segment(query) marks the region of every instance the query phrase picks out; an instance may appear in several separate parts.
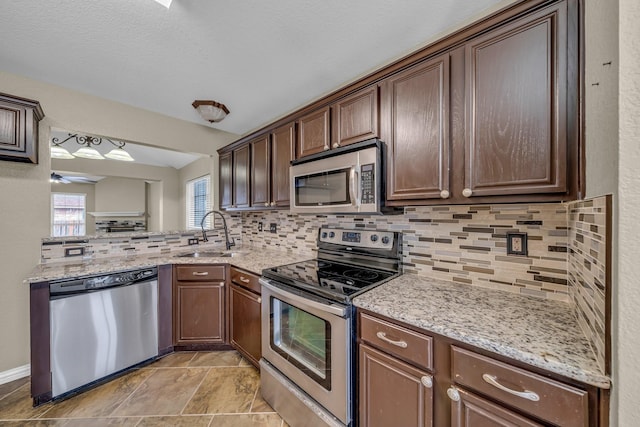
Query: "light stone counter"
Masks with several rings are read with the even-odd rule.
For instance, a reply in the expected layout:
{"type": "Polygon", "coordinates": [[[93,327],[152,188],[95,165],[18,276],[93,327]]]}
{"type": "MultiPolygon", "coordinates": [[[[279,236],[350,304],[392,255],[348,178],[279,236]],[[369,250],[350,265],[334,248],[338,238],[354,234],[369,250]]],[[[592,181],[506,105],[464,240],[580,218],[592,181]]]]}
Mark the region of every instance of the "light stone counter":
{"type": "Polygon", "coordinates": [[[24,281],[30,283],[93,275],[168,264],[230,264],[253,273],[260,275],[263,269],[310,259],[316,255],[294,253],[260,248],[244,247],[232,251],[233,257],[178,257],[179,254],[196,251],[225,250],[223,248],[199,245],[199,247],[184,248],[164,254],[142,254],[127,256],[109,257],[89,259],[76,259],[72,261],[55,262],[37,265],[24,281]]]}
{"type": "Polygon", "coordinates": [[[610,379],[599,370],[593,353],[568,304],[549,300],[543,300],[511,293],[450,282],[439,281],[416,275],[405,274],[355,298],[353,303],[359,307],[434,333],[442,335],[576,380],[603,388],[610,388],[610,379]]]}

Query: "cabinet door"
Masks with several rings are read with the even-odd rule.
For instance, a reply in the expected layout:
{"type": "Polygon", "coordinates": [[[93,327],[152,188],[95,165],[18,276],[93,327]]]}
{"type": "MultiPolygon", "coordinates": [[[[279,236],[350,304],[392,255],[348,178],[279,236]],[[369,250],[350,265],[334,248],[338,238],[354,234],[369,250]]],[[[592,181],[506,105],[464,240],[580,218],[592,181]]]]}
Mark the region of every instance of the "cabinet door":
{"type": "Polygon", "coordinates": [[[381,123],[382,139],[387,143],[388,157],[387,184],[387,200],[415,200],[448,197],[449,187],[449,159],[450,145],[448,120],[449,104],[449,55],[444,54],[391,77],[384,81],[381,88],[381,123]]]}
{"type": "Polygon", "coordinates": [[[232,152],[228,152],[219,155],[219,184],[220,198],[219,200],[220,208],[227,208],[231,207],[233,202],[232,157],[232,152]]]}
{"type": "Polygon", "coordinates": [[[465,48],[467,103],[465,174],[464,197],[480,196],[565,192],[567,188],[567,149],[566,108],[567,66],[566,3],[562,2],[523,19],[481,36],[467,44],[465,48]]]}
{"type": "Polygon", "coordinates": [[[16,161],[23,162],[38,163],[38,122],[45,116],[38,101],[30,100],[3,94],[0,94],[0,160],[16,161]]]}
{"type": "Polygon", "coordinates": [[[270,172],[271,154],[269,140],[269,134],[260,137],[250,142],[251,150],[251,206],[256,207],[268,207],[270,204],[270,195],[271,191],[270,178],[270,172]]]}
{"type": "Polygon", "coordinates": [[[272,194],[271,201],[275,207],[285,207],[290,205],[290,179],[289,170],[291,160],[295,159],[295,124],[291,123],[273,131],[272,136],[272,183],[271,192],[272,194]]]}
{"type": "Polygon", "coordinates": [[[452,401],[451,412],[451,425],[455,427],[490,427],[499,426],[522,427],[541,427],[542,425],[535,422],[503,407],[490,402],[464,390],[460,389],[454,389],[453,395],[459,400],[452,401]]]}
{"type": "Polygon", "coordinates": [[[250,145],[248,144],[233,151],[233,208],[241,208],[250,206],[250,182],[249,178],[250,170],[250,145]]]}
{"type": "Polygon", "coordinates": [[[299,119],[298,146],[297,154],[298,158],[317,153],[330,149],[330,108],[326,107],[302,117],[299,119]]]}
{"type": "Polygon", "coordinates": [[[332,140],[332,146],[333,148],[373,138],[379,136],[378,123],[378,86],[374,85],[349,96],[335,103],[332,108],[333,117],[332,126],[333,135],[332,140]]]}
{"type": "Polygon", "coordinates": [[[424,427],[433,425],[433,406],[432,377],[427,373],[383,353],[361,344],[359,348],[360,366],[360,425],[366,427],[411,426],[424,427]]]}
{"type": "Polygon", "coordinates": [[[224,343],[224,299],[223,295],[224,285],[204,282],[182,283],[178,282],[176,290],[176,305],[177,309],[175,330],[176,336],[176,344],[209,343],[224,343]]]}
{"type": "Polygon", "coordinates": [[[234,284],[230,285],[230,338],[231,344],[251,362],[254,366],[258,367],[258,362],[261,357],[261,300],[260,296],[249,291],[234,284]]]}

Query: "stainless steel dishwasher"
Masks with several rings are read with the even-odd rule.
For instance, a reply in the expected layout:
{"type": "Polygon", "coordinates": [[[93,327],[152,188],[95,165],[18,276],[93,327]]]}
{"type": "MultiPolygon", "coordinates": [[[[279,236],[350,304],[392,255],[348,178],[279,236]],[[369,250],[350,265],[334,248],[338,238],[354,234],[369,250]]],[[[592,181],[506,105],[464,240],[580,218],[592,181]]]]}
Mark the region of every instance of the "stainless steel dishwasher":
{"type": "Polygon", "coordinates": [[[50,282],[51,366],[52,397],[56,398],[154,357],[158,355],[158,293],[157,268],[148,268],[139,270],[120,272],[68,280],[50,282]]]}

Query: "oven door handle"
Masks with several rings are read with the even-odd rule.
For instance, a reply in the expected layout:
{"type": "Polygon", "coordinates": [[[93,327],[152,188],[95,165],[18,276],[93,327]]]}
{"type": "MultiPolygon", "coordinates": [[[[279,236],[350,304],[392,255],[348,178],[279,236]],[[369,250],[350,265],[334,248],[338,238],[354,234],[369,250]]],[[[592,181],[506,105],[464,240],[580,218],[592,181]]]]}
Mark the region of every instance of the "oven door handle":
{"type": "Polygon", "coordinates": [[[296,295],[273,285],[267,279],[260,278],[259,283],[274,294],[276,296],[280,295],[290,300],[299,304],[303,307],[307,307],[314,308],[321,311],[341,317],[346,319],[347,313],[347,308],[336,304],[325,304],[296,295]]]}

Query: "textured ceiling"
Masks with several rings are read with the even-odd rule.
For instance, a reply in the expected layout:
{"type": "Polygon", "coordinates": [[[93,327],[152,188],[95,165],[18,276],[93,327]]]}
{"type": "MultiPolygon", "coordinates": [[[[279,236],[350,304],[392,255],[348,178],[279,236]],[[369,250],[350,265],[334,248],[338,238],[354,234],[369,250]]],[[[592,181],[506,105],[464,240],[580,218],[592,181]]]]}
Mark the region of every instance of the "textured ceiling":
{"type": "Polygon", "coordinates": [[[169,10],[151,0],[0,0],[0,68],[4,71],[25,76],[200,124],[202,120],[191,106],[194,99],[211,99],[225,104],[232,113],[224,120],[211,126],[233,133],[244,134],[413,50],[444,31],[504,1],[494,0],[251,0],[174,0],[169,10]]]}

